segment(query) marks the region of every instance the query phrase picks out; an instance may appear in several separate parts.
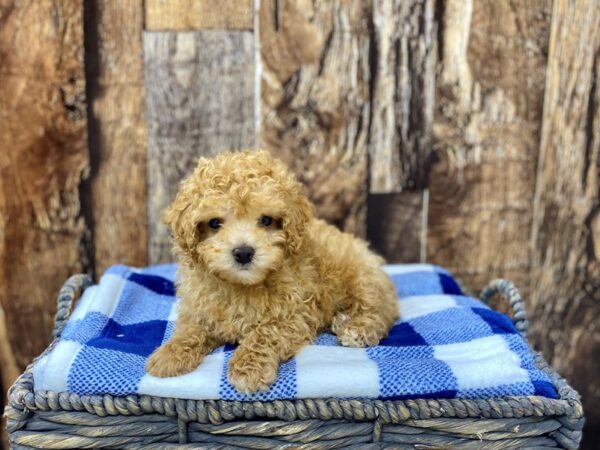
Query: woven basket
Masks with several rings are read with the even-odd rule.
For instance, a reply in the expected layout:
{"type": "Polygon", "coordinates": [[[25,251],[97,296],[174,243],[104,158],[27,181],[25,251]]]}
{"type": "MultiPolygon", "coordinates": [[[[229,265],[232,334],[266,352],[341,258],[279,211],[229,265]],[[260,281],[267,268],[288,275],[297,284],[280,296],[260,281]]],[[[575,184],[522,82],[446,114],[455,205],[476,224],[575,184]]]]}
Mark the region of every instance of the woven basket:
{"type": "MultiPolygon", "coordinates": [[[[131,395],[124,397],[79,395],[66,392],[34,392],[31,364],[9,390],[6,412],[10,443],[14,449],[45,448],[118,448],[153,449],[192,448],[220,449],[225,448],[290,448],[323,449],[340,448],[373,449],[386,448],[423,449],[578,448],[584,420],[579,395],[537,354],[536,363],[552,380],[560,396],[558,400],[537,396],[466,400],[452,399],[422,399],[399,401],[320,399],[266,402],[203,401],[131,395]]],[[[86,275],[75,275],[68,280],[60,291],[53,335],[55,339],[46,352],[54,346],[68,319],[73,302],[92,281],[86,275]]],[[[481,294],[484,303],[499,294],[508,301],[515,326],[526,337],[528,326],[522,298],[510,282],[496,279],[481,294]]]]}

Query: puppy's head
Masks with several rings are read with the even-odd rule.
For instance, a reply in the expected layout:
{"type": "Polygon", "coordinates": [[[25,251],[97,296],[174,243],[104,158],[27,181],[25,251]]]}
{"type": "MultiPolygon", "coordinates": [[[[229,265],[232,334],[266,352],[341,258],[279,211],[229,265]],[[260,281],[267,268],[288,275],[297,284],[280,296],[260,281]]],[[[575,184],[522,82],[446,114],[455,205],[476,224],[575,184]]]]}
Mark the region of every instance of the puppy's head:
{"type": "Polygon", "coordinates": [[[313,214],[313,207],[302,192],[302,187],[280,161],[273,159],[266,151],[246,151],[237,153],[224,153],[212,159],[200,159],[194,173],[183,181],[175,200],[165,213],[166,222],[171,226],[177,251],[187,262],[209,272],[222,279],[232,283],[250,285],[261,283],[272,272],[281,267],[286,258],[298,252],[301,246],[306,227],[313,214]]]}

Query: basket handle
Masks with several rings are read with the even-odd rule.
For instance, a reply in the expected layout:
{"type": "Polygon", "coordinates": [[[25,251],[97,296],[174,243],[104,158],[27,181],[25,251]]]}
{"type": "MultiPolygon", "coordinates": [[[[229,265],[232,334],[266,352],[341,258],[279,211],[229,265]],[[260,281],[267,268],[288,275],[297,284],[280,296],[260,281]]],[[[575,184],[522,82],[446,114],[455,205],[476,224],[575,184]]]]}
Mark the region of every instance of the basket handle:
{"type": "Polygon", "coordinates": [[[502,295],[508,300],[510,307],[510,315],[515,326],[522,336],[526,338],[529,327],[529,322],[526,314],[524,300],[519,292],[512,282],[504,279],[496,279],[489,283],[483,290],[480,295],[481,300],[488,305],[491,298],[497,295],[502,295]]]}
{"type": "Polygon", "coordinates": [[[53,338],[59,337],[62,332],[71,313],[71,310],[74,303],[80,296],[84,289],[93,284],[91,277],[86,274],[77,274],[70,277],[63,285],[59,292],[57,302],[57,310],[54,321],[54,328],[52,334],[53,338]]]}

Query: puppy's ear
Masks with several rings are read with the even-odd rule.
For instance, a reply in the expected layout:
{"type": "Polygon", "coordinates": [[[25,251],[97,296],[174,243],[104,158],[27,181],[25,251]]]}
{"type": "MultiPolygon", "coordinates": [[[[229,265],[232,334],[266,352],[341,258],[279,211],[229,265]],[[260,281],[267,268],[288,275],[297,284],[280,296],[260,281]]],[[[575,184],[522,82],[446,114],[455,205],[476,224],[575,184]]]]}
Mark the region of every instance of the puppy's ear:
{"type": "Polygon", "coordinates": [[[190,192],[188,180],[184,180],[181,185],[180,190],[172,204],[165,210],[163,217],[165,222],[171,229],[176,246],[188,255],[195,261],[198,257],[196,250],[196,246],[199,239],[199,231],[189,211],[193,204],[193,198],[190,192]]]}
{"type": "Polygon", "coordinates": [[[180,249],[184,254],[192,258],[193,261],[197,262],[199,258],[196,248],[201,238],[201,232],[198,226],[197,216],[198,206],[197,201],[202,189],[201,183],[198,181],[208,177],[207,173],[212,169],[212,161],[206,158],[199,158],[193,173],[188,176],[181,182],[175,199],[171,205],[164,211],[163,218],[164,222],[171,228],[175,243],[176,248],[180,249]]]}
{"type": "Polygon", "coordinates": [[[299,185],[298,192],[292,195],[288,204],[287,213],[283,218],[282,225],[284,232],[286,236],[287,248],[291,253],[296,253],[301,247],[305,232],[309,222],[314,215],[314,208],[312,204],[302,192],[299,185]]]}

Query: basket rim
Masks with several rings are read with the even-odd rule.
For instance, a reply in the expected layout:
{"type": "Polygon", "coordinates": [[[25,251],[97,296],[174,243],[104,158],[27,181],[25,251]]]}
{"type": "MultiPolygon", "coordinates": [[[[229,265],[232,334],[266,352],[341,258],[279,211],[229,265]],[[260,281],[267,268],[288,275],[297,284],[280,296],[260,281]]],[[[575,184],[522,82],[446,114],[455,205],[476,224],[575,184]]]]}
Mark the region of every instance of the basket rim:
{"type": "MultiPolygon", "coordinates": [[[[534,352],[535,365],[547,375],[561,398],[553,399],[541,396],[511,396],[500,398],[460,399],[419,399],[397,400],[321,398],[264,401],[196,400],[133,394],[125,396],[99,395],[81,395],[69,392],[34,391],[33,361],[9,389],[6,411],[9,432],[19,430],[25,426],[29,417],[36,411],[44,412],[79,411],[101,416],[159,414],[185,422],[218,423],[238,419],[264,418],[288,421],[317,419],[324,420],[339,419],[388,423],[441,418],[473,418],[492,419],[557,416],[564,427],[577,432],[583,427],[584,415],[580,395],[544,359],[541,354],[534,352]]],[[[51,351],[59,340],[61,332],[70,314],[71,306],[78,295],[93,283],[88,275],[78,274],[68,279],[59,293],[53,341],[35,361],[51,351]]],[[[491,296],[499,293],[506,296],[511,304],[513,320],[526,341],[527,320],[524,314],[523,301],[513,284],[505,280],[494,280],[482,292],[481,298],[485,303],[491,296]]]]}

